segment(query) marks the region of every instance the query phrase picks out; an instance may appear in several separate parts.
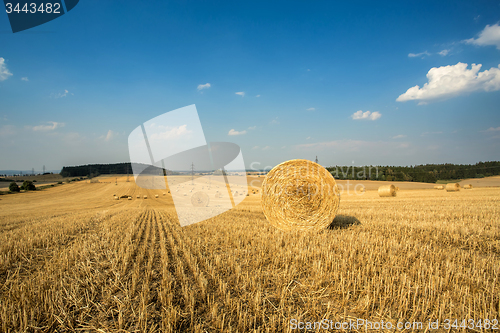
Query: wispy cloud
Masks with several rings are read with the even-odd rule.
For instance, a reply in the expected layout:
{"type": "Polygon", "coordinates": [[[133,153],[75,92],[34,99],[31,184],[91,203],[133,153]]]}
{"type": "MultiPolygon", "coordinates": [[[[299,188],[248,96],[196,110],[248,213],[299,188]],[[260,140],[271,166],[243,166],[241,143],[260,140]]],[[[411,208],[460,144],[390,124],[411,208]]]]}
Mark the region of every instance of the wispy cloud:
{"type": "Polygon", "coordinates": [[[407,136],[405,135],[399,134],[401,135],[397,135],[393,137],[391,138],[393,139],[397,139],[404,138],[407,136]]]}
{"type": "Polygon", "coordinates": [[[434,134],[443,134],[443,132],[441,131],[435,131],[433,132],[424,132],[420,135],[422,136],[426,136],[434,134]]]}
{"type": "Polygon", "coordinates": [[[443,49],[442,51],[438,52],[439,55],[444,56],[448,55],[451,50],[449,49],[443,49]]]}
{"type": "Polygon", "coordinates": [[[45,132],[52,131],[58,128],[64,127],[65,125],[64,123],[54,122],[55,121],[51,121],[47,122],[47,125],[40,125],[31,127],[32,130],[35,131],[40,131],[45,132]]]}
{"type": "Polygon", "coordinates": [[[495,127],[491,127],[489,128],[483,132],[500,132],[500,127],[494,128],[495,127]]]}
{"type": "Polygon", "coordinates": [[[105,140],[103,141],[109,141],[113,139],[113,138],[118,134],[110,129],[105,136],[101,137],[105,140]]]}
{"type": "Polygon", "coordinates": [[[468,64],[459,62],[455,65],[444,66],[431,68],[427,74],[428,82],[424,84],[422,88],[417,85],[409,89],[398,97],[395,101],[404,102],[411,100],[419,100],[421,105],[434,100],[441,100],[448,99],[463,94],[479,90],[488,91],[495,91],[500,90],[500,64],[498,68],[493,67],[480,73],[481,64],[472,64],[471,69],[467,69],[468,64]]]}
{"type": "Polygon", "coordinates": [[[362,112],[364,111],[360,110],[351,115],[351,118],[354,120],[370,120],[374,121],[380,118],[383,115],[377,111],[373,112],[369,111],[362,112]]]}
{"type": "Polygon", "coordinates": [[[199,91],[205,89],[207,89],[211,87],[211,84],[209,83],[205,83],[207,84],[200,84],[197,86],[197,90],[199,91]]]}
{"type": "Polygon", "coordinates": [[[65,97],[69,95],[73,95],[75,94],[71,93],[66,89],[65,88],[64,93],[52,94],[51,97],[58,99],[56,98],[60,98],[65,97]]]}
{"type": "Polygon", "coordinates": [[[261,147],[257,145],[257,146],[252,147],[252,150],[262,150],[264,151],[272,149],[272,147],[268,146],[261,147]]]}
{"type": "Polygon", "coordinates": [[[371,141],[355,140],[347,139],[345,140],[337,140],[322,142],[302,144],[294,146],[294,148],[300,150],[313,151],[317,151],[328,150],[332,149],[340,151],[352,152],[365,151],[369,152],[384,151],[388,151],[388,149],[403,148],[407,148],[408,143],[401,143],[386,141],[371,141]]]}
{"type": "Polygon", "coordinates": [[[233,136],[242,135],[246,134],[248,132],[245,130],[241,131],[237,131],[233,129],[231,129],[228,134],[229,136],[233,136]]]}
{"type": "Polygon", "coordinates": [[[420,57],[422,58],[426,56],[430,56],[431,54],[427,51],[423,51],[425,52],[417,53],[410,53],[409,52],[408,57],[412,58],[416,57],[420,57]]]}
{"type": "Polygon", "coordinates": [[[5,125],[0,127],[0,137],[5,137],[15,135],[17,131],[16,132],[16,127],[12,125],[5,125]]]}
{"type": "Polygon", "coordinates": [[[278,119],[278,117],[274,118],[276,119],[271,120],[270,124],[272,125],[276,125],[280,123],[278,119]]]}
{"type": "Polygon", "coordinates": [[[245,96],[245,92],[237,92],[234,94],[242,96],[243,98],[245,96]]]}
{"type": "Polygon", "coordinates": [[[254,97],[258,97],[257,98],[261,96],[260,94],[259,94],[254,97]]]}
{"type": "Polygon", "coordinates": [[[6,80],[11,76],[13,75],[8,69],[4,58],[2,57],[0,57],[0,81],[2,81],[6,80]]]}
{"type": "Polygon", "coordinates": [[[498,23],[494,25],[487,25],[479,34],[478,38],[471,38],[463,41],[466,43],[475,45],[480,46],[496,46],[497,49],[500,50],[500,27],[498,23]]]}
{"type": "Polygon", "coordinates": [[[27,81],[25,82],[29,81],[28,77],[22,77],[21,80],[23,81],[27,81]]]}
{"type": "Polygon", "coordinates": [[[313,111],[317,110],[313,107],[306,109],[306,111],[313,111]]]}
{"type": "Polygon", "coordinates": [[[248,127],[248,130],[254,130],[258,127],[256,126],[255,126],[248,127]]]}

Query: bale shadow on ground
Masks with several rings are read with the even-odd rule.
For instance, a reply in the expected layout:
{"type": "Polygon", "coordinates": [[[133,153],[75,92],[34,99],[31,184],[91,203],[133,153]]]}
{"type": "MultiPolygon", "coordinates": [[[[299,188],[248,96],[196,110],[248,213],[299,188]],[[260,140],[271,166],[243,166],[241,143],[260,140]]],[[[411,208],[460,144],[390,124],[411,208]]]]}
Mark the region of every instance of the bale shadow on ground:
{"type": "Polygon", "coordinates": [[[361,225],[361,222],[357,218],[353,216],[343,215],[337,215],[327,229],[330,230],[339,229],[343,229],[348,228],[354,225],[361,225]]]}

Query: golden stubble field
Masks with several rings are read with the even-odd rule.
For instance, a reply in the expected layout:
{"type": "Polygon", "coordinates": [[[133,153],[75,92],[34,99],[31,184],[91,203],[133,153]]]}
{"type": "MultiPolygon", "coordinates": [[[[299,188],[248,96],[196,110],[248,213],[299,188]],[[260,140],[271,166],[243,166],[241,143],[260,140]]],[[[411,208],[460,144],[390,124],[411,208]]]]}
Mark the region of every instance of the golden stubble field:
{"type": "MultiPolygon", "coordinates": [[[[429,320],[443,324],[446,319],[500,320],[500,188],[476,188],[453,193],[436,190],[401,190],[396,198],[379,198],[375,190],[361,195],[342,195],[338,215],[330,228],[318,233],[282,232],[268,225],[260,207],[259,195],[250,194],[237,208],[207,221],[180,228],[171,199],[160,190],[144,190],[120,177],[116,186],[114,178],[108,178],[109,183],[76,182],[37,192],[0,196],[0,332],[273,332],[292,331],[290,321],[317,322],[324,319],[339,322],[361,319],[377,322],[423,322],[423,330],[411,329],[407,331],[424,331],[429,320]],[[112,200],[114,195],[132,195],[132,200],[112,200]],[[148,199],[136,199],[137,195],[148,195],[148,199]]],[[[472,331],[491,331],[476,326],[472,331]]],[[[448,331],[443,326],[431,332],[448,331]]],[[[351,331],[365,332],[365,326],[351,331]]]]}

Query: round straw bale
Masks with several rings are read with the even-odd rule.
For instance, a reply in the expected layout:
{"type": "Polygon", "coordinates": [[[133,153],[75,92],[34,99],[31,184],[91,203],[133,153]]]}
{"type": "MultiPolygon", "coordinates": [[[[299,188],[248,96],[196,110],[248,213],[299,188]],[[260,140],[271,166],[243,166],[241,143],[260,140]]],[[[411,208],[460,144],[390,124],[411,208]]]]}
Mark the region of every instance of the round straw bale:
{"type": "Polygon", "coordinates": [[[434,186],[434,190],[435,189],[441,190],[444,189],[444,186],[442,185],[438,185],[434,186]]]}
{"type": "Polygon", "coordinates": [[[378,189],[378,193],[380,197],[395,197],[396,195],[396,188],[395,186],[391,184],[392,185],[384,185],[379,187],[378,189]]]}
{"type": "Polygon", "coordinates": [[[156,193],[155,198],[158,198],[160,196],[157,194],[156,193]]]}
{"type": "Polygon", "coordinates": [[[462,187],[465,189],[472,189],[473,188],[472,184],[467,184],[462,187]]]}
{"type": "Polygon", "coordinates": [[[143,198],[146,199],[147,199],[147,195],[144,195],[143,198]]]}
{"type": "Polygon", "coordinates": [[[195,192],[191,197],[191,202],[194,207],[207,207],[209,203],[209,198],[208,194],[202,191],[197,191],[199,192],[195,192]]]}
{"type": "Polygon", "coordinates": [[[167,193],[163,192],[163,196],[167,195],[165,194],[167,193]]]}
{"type": "Polygon", "coordinates": [[[339,198],[340,192],[331,173],[320,165],[308,160],[297,159],[284,162],[273,168],[267,175],[262,184],[262,198],[261,203],[263,211],[270,224],[282,230],[320,230],[327,227],[332,223],[339,205],[339,198]]]}
{"type": "Polygon", "coordinates": [[[114,196],[115,201],[116,200],[119,200],[119,197],[118,196],[114,196]]]}
{"type": "Polygon", "coordinates": [[[446,191],[449,192],[460,191],[460,185],[457,183],[449,183],[447,184],[446,185],[446,191]]]}
{"type": "Polygon", "coordinates": [[[141,198],[140,197],[140,195],[137,195],[137,199],[141,198]]]}
{"type": "Polygon", "coordinates": [[[132,196],[131,198],[129,195],[128,200],[132,200],[132,196]]]}
{"type": "Polygon", "coordinates": [[[395,190],[398,191],[400,190],[399,187],[395,187],[395,190]]]}

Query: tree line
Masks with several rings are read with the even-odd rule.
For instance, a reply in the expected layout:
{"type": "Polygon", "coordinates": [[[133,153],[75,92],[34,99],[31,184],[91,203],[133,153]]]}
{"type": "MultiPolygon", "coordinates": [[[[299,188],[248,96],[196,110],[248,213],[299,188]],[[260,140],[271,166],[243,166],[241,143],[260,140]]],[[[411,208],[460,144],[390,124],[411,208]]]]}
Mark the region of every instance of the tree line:
{"type": "Polygon", "coordinates": [[[394,181],[425,182],[428,183],[434,183],[439,180],[455,180],[469,178],[480,178],[497,175],[500,175],[500,162],[496,161],[482,162],[474,164],[430,164],[410,166],[331,166],[326,168],[336,179],[347,180],[371,180],[394,181]]]}
{"type": "MultiPolygon", "coordinates": [[[[64,166],[59,174],[63,177],[79,177],[86,176],[90,178],[95,177],[100,175],[113,174],[132,174],[133,172],[132,164],[129,162],[124,163],[104,164],[92,164],[76,166],[64,166]]],[[[161,175],[173,174],[171,171],[160,168],[153,166],[141,164],[134,164],[134,166],[138,166],[138,169],[144,169],[144,173],[150,174],[161,175]]]]}

